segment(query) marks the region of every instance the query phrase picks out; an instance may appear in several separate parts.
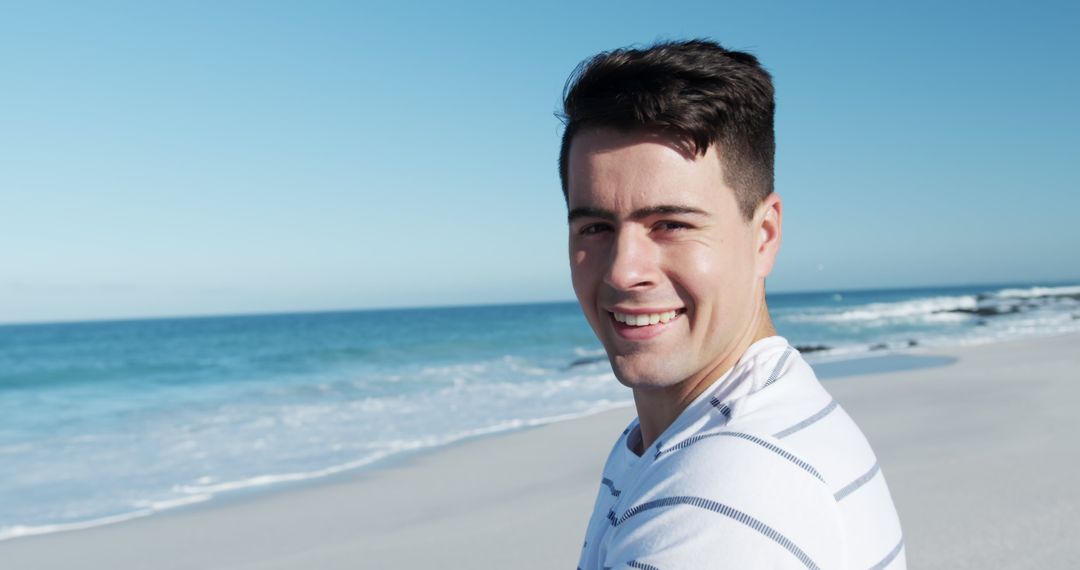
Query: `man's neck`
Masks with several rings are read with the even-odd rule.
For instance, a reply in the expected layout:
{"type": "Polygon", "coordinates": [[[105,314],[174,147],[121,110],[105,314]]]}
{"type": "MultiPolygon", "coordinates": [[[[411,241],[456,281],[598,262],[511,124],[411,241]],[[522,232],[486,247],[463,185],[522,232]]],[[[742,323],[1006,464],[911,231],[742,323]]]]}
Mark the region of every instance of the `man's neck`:
{"type": "Polygon", "coordinates": [[[715,365],[667,389],[653,390],[634,390],[634,398],[639,420],[641,435],[641,448],[633,451],[640,456],[678,417],[687,407],[722,375],[735,366],[747,349],[756,341],[776,334],[766,306],[763,301],[754,326],[748,328],[747,334],[733,344],[715,365]]]}

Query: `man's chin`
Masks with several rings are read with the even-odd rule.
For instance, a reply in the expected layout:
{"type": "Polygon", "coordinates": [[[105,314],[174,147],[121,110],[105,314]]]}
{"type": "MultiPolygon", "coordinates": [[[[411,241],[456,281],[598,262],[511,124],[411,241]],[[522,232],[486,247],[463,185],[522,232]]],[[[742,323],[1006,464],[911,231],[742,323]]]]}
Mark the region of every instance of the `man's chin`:
{"type": "Polygon", "coordinates": [[[620,383],[635,390],[653,390],[666,388],[679,383],[682,378],[675,378],[671,370],[664,367],[655,365],[650,366],[640,363],[618,362],[618,357],[612,361],[614,374],[620,383]]]}

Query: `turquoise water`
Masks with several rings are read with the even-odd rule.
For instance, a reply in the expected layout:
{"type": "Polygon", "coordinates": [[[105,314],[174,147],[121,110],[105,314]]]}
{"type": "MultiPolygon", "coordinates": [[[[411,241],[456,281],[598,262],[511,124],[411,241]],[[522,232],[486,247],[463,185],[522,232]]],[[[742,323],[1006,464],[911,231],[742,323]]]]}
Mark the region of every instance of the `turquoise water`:
{"type": "MultiPolygon", "coordinates": [[[[583,415],[631,403],[630,394],[615,379],[575,302],[544,304],[0,326],[0,539],[100,524],[209,500],[223,493],[321,477],[370,465],[402,452],[439,446],[464,438],[583,415]]],[[[904,358],[924,347],[983,342],[1080,330],[1080,285],[1026,285],[769,295],[776,329],[819,365],[823,376],[848,368],[843,361],[880,353],[904,358]]]]}

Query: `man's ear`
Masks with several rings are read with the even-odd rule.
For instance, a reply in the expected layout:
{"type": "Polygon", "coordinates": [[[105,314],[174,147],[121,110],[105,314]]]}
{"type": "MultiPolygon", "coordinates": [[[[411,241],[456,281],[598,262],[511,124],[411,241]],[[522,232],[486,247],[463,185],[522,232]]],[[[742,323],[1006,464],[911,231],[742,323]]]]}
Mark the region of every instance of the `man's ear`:
{"type": "Polygon", "coordinates": [[[782,231],[782,202],[780,196],[774,192],[759,204],[754,216],[753,222],[757,238],[756,249],[758,278],[766,278],[771,271],[780,247],[782,231]]]}

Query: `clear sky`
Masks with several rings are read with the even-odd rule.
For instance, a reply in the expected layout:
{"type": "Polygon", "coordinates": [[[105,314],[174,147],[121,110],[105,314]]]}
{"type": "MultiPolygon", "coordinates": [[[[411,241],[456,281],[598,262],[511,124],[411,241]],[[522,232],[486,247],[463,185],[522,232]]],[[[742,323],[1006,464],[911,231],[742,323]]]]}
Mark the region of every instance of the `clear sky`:
{"type": "Polygon", "coordinates": [[[774,76],[777,89],[777,188],[785,203],[784,245],[769,290],[782,291],[977,283],[1080,280],[1080,64],[1080,11],[1075,3],[967,2],[734,3],[708,2],[529,3],[367,2],[37,2],[5,6],[0,33],[0,322],[459,304],[570,299],[565,210],[555,169],[561,125],[554,116],[566,77],[579,61],[601,50],[664,39],[707,37],[757,55],[774,76]]]}

